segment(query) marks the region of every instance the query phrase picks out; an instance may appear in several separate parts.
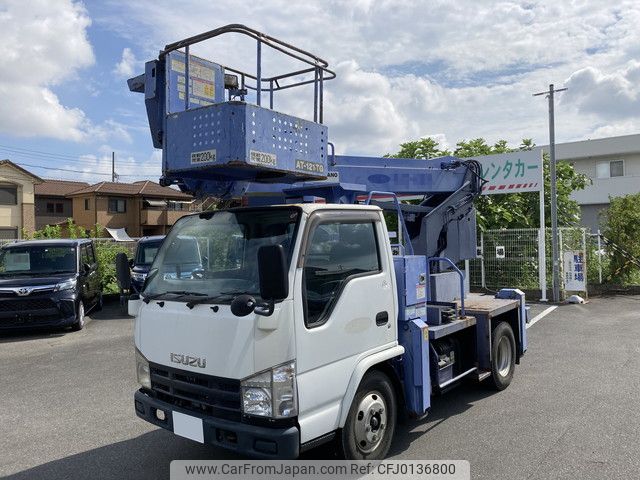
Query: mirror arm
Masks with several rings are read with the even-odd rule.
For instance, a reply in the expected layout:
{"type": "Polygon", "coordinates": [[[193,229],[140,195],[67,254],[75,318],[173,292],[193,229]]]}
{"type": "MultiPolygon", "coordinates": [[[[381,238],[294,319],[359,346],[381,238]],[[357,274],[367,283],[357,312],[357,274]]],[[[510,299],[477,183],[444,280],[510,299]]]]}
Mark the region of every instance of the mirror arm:
{"type": "Polygon", "coordinates": [[[275,305],[273,300],[269,300],[256,305],[254,309],[255,314],[267,317],[273,315],[275,305]]]}

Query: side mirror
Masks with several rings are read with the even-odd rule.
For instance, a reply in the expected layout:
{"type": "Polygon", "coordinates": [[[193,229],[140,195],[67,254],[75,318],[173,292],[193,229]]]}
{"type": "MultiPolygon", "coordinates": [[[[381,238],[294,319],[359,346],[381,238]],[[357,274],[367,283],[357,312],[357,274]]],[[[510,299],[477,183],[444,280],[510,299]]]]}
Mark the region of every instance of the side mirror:
{"type": "Polygon", "coordinates": [[[115,263],[116,269],[116,279],[120,289],[125,290],[129,290],[131,287],[131,274],[130,270],[127,255],[123,252],[121,252],[116,255],[115,263]]]}
{"type": "Polygon", "coordinates": [[[130,268],[133,268],[134,264],[134,259],[132,258],[128,260],[128,264],[130,268]]]}
{"type": "Polygon", "coordinates": [[[91,265],[87,263],[84,263],[82,266],[84,275],[85,274],[89,274],[91,270],[91,265]]]}
{"type": "Polygon", "coordinates": [[[268,245],[260,247],[258,251],[258,261],[260,292],[262,299],[266,301],[275,301],[282,300],[288,296],[288,272],[284,249],[281,244],[275,245],[268,245]]]}
{"type": "Polygon", "coordinates": [[[234,298],[230,306],[231,311],[235,316],[242,317],[246,316],[252,313],[256,306],[256,301],[253,297],[249,295],[244,294],[238,296],[234,298]]]}

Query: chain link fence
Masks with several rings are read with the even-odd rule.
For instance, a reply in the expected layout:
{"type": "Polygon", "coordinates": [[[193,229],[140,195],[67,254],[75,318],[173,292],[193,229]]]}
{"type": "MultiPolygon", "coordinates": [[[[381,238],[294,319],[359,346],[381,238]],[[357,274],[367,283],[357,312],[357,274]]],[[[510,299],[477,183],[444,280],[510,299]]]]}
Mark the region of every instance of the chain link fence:
{"type": "MultiPolygon", "coordinates": [[[[540,250],[540,229],[510,229],[488,230],[479,234],[478,257],[470,261],[470,285],[472,289],[494,291],[504,288],[519,288],[529,293],[532,298],[542,298],[540,250]]],[[[588,273],[588,254],[586,233],[584,228],[559,228],[559,249],[561,284],[562,290],[586,293],[588,273]]],[[[552,254],[551,229],[547,228],[545,232],[545,247],[546,253],[545,276],[548,299],[551,290],[553,273],[552,254]]]]}

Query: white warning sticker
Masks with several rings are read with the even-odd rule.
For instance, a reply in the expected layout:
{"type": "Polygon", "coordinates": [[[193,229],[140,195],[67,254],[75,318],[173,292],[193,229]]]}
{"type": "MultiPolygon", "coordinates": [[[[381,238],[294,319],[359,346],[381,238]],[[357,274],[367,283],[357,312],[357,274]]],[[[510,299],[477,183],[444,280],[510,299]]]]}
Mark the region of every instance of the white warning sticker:
{"type": "Polygon", "coordinates": [[[259,165],[269,166],[273,167],[277,166],[277,158],[275,154],[273,154],[252,150],[251,149],[249,159],[249,163],[259,165]]]}
{"type": "Polygon", "coordinates": [[[212,163],[216,161],[216,149],[203,151],[195,152],[191,152],[191,164],[195,164],[212,163]]]}

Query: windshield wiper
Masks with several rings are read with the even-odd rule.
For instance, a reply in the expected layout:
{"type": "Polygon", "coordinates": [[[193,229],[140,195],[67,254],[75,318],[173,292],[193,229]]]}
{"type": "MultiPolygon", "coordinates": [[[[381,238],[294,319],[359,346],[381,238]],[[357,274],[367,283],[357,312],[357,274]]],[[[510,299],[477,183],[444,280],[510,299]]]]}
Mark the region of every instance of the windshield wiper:
{"type": "Polygon", "coordinates": [[[189,309],[193,309],[195,305],[211,302],[225,298],[230,298],[235,295],[223,292],[221,294],[201,297],[189,301],[185,304],[189,309]]]}
{"type": "Polygon", "coordinates": [[[175,295],[179,298],[187,296],[207,296],[206,294],[198,292],[186,291],[173,290],[171,291],[167,291],[151,295],[144,296],[143,301],[148,304],[152,300],[162,297],[166,295],[175,295]]]}
{"type": "Polygon", "coordinates": [[[215,295],[206,296],[197,298],[186,303],[186,306],[191,309],[196,305],[211,302],[225,298],[226,299],[245,294],[250,295],[256,295],[255,293],[243,291],[234,291],[230,292],[220,292],[219,294],[215,295]]]}

